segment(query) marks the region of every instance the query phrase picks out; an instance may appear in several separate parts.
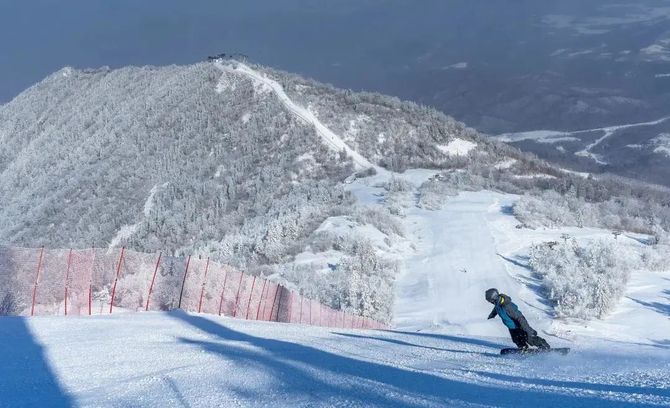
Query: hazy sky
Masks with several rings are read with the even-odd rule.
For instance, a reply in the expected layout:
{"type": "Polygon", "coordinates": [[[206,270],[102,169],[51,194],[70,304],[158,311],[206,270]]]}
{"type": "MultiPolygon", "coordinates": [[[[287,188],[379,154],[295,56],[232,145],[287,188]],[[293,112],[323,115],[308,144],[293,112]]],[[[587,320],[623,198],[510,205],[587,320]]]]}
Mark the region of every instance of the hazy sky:
{"type": "MultiPolygon", "coordinates": [[[[496,28],[508,24],[524,24],[537,7],[538,1],[522,0],[427,0],[423,1],[357,0],[322,1],[292,0],[199,1],[155,0],[146,1],[126,0],[105,1],[101,0],[0,0],[0,102],[5,102],[27,87],[63,66],[87,67],[182,63],[191,63],[217,52],[240,52],[250,55],[252,60],[311,76],[343,86],[374,88],[374,62],[381,65],[388,61],[399,62],[398,54],[414,48],[420,49],[422,43],[439,40],[441,35],[453,36],[453,24],[463,24],[459,31],[467,40],[469,27],[496,36],[496,28]],[[358,56],[369,61],[358,75],[342,75],[338,70],[339,64],[356,62],[358,56]]],[[[540,1],[544,8],[558,9],[555,1],[540,1]]],[[[572,0],[558,3],[580,3],[572,0]]]]}

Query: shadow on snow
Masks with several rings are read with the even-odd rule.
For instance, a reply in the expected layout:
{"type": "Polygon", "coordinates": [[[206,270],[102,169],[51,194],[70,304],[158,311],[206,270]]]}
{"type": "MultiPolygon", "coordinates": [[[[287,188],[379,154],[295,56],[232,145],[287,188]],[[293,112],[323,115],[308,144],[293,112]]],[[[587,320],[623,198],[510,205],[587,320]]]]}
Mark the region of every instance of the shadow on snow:
{"type": "Polygon", "coordinates": [[[476,354],[490,356],[499,356],[498,351],[489,353],[465,350],[459,350],[420,345],[400,340],[389,338],[370,336],[359,335],[348,333],[331,332],[332,334],[353,338],[367,340],[374,340],[404,346],[422,348],[431,350],[457,353],[470,354],[476,354]]]}
{"type": "MultiPolygon", "coordinates": [[[[313,405],[315,400],[326,406],[344,399],[351,405],[374,406],[424,406],[428,403],[446,406],[465,403],[481,404],[490,401],[499,407],[550,406],[590,407],[604,405],[611,407],[630,407],[632,402],[619,402],[593,396],[573,396],[568,389],[563,394],[549,391],[520,390],[509,387],[501,388],[494,385],[481,385],[445,378],[433,374],[391,366],[381,363],[361,360],[336,354],[313,347],[281,340],[258,337],[240,332],[203,317],[177,312],[170,315],[218,339],[211,341],[180,339],[183,343],[200,346],[204,350],[246,367],[257,369],[275,378],[277,390],[266,395],[288,394],[305,403],[313,405]],[[309,395],[309,401],[304,400],[309,395]]],[[[406,333],[413,335],[434,337],[491,347],[499,347],[500,345],[480,340],[419,333],[406,333]]],[[[254,395],[242,390],[235,390],[251,398],[264,398],[259,394],[254,395]]],[[[603,391],[607,392],[608,386],[603,384],[603,391]]]]}
{"type": "MultiPolygon", "coordinates": [[[[658,313],[670,316],[670,296],[663,302],[648,302],[629,297],[627,298],[641,305],[653,310],[658,313]]],[[[665,295],[670,295],[670,294],[670,290],[666,290],[662,293],[665,295]]]]}
{"type": "Polygon", "coordinates": [[[0,317],[0,340],[2,344],[2,357],[0,363],[0,407],[50,407],[57,408],[74,406],[70,397],[60,386],[56,376],[51,369],[47,358],[44,353],[42,346],[35,341],[33,335],[27,325],[25,317],[0,317]]]}

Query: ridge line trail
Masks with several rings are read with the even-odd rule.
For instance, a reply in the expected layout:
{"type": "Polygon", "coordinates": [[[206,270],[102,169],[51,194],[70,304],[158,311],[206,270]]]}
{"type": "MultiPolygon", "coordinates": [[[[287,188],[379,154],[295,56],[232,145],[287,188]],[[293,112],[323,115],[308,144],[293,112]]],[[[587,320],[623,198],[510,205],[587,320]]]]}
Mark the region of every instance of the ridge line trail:
{"type": "Polygon", "coordinates": [[[296,116],[305,122],[312,124],[325,143],[333,150],[339,151],[344,149],[359,169],[365,169],[374,167],[379,173],[382,169],[374,165],[359,153],[350,147],[336,134],[326,126],[309,110],[295,103],[285,92],[282,85],[263,74],[238,61],[234,62],[235,66],[224,64],[220,61],[216,61],[215,66],[224,72],[242,74],[269,87],[287,109],[296,116]]]}
{"type": "Polygon", "coordinates": [[[424,329],[433,328],[448,329],[459,334],[490,335],[504,335],[498,324],[486,320],[492,306],[484,301],[483,293],[487,288],[496,287],[519,301],[518,294],[524,294],[523,299],[535,297],[527,294],[529,290],[508,273],[503,260],[498,254],[494,237],[489,224],[491,214],[500,211],[497,194],[493,193],[468,193],[451,198],[441,210],[433,211],[417,208],[409,209],[407,215],[407,227],[417,238],[418,243],[416,252],[408,256],[403,272],[396,281],[396,300],[394,310],[394,326],[399,329],[424,329]]]}

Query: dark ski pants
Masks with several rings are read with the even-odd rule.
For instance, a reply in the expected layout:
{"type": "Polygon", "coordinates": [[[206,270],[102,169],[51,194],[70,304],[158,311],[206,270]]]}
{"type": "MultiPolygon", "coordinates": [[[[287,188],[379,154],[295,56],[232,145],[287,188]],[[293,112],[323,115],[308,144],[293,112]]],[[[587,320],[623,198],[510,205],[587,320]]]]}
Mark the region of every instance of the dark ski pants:
{"type": "Polygon", "coordinates": [[[542,338],[536,335],[530,335],[520,328],[514,329],[509,329],[510,334],[514,343],[516,344],[518,348],[526,348],[530,346],[541,348],[550,348],[549,344],[542,338]]]}

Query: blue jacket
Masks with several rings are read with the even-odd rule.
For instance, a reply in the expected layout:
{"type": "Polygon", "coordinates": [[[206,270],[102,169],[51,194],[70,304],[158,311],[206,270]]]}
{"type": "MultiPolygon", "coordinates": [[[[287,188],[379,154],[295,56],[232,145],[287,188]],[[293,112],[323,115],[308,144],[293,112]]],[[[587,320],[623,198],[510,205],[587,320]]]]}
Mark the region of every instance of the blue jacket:
{"type": "Polygon", "coordinates": [[[513,303],[511,297],[503,294],[500,294],[497,302],[488,317],[489,319],[500,316],[505,326],[511,329],[517,329],[519,328],[530,334],[534,332],[523,315],[519,310],[516,304],[513,303]]]}

